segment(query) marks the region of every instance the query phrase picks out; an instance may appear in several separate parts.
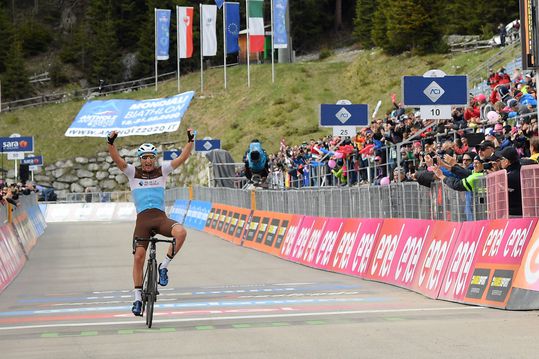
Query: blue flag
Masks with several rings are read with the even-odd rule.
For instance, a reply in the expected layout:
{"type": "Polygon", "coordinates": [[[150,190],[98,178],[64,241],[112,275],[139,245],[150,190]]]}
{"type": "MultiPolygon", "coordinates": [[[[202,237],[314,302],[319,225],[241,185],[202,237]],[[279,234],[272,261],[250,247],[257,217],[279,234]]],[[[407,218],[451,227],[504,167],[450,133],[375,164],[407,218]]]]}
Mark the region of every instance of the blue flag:
{"type": "Polygon", "coordinates": [[[168,60],[169,56],[169,34],[170,22],[171,10],[161,9],[155,9],[156,32],[155,47],[155,54],[157,60],[168,60]]]}
{"type": "Polygon", "coordinates": [[[238,53],[239,51],[238,39],[240,28],[240,18],[239,3],[235,2],[225,2],[226,24],[226,50],[227,54],[234,53],[238,53]]]}
{"type": "Polygon", "coordinates": [[[224,0],[215,0],[216,6],[217,4],[218,9],[221,9],[222,5],[223,7],[224,0]]]}
{"type": "Polygon", "coordinates": [[[274,42],[274,48],[287,48],[287,40],[288,38],[286,26],[286,20],[287,0],[273,0],[274,14],[273,20],[274,42]]]}

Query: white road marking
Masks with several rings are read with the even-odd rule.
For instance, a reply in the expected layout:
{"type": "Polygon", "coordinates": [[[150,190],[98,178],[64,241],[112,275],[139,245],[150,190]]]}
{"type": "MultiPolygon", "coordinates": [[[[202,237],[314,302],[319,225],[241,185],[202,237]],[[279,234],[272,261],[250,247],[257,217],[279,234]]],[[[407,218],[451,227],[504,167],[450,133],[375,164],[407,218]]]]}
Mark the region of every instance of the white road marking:
{"type": "MultiPolygon", "coordinates": [[[[158,319],[153,321],[153,323],[173,323],[190,322],[213,321],[260,319],[286,318],[291,317],[327,316],[336,315],[367,314],[409,313],[414,312],[458,311],[462,311],[484,309],[484,307],[441,307],[439,308],[420,308],[398,309],[370,310],[345,311],[327,312],[296,313],[280,314],[254,315],[236,316],[214,317],[185,318],[169,319],[158,319]]],[[[37,329],[44,328],[82,327],[99,326],[134,325],[141,326],[141,319],[133,318],[138,320],[126,321],[104,322],[65,323],[21,326],[0,327],[0,331],[37,329]]]]}

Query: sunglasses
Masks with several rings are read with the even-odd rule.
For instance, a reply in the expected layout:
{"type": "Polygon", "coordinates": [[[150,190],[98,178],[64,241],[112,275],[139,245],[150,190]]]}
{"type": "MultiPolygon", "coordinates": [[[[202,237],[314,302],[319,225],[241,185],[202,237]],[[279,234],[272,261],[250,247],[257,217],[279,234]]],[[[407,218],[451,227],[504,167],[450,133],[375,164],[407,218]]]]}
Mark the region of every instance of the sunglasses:
{"type": "Polygon", "coordinates": [[[473,159],[469,158],[463,158],[463,161],[470,161],[473,159]]]}
{"type": "Polygon", "coordinates": [[[144,155],[140,157],[143,160],[153,160],[157,157],[153,155],[144,155]]]}

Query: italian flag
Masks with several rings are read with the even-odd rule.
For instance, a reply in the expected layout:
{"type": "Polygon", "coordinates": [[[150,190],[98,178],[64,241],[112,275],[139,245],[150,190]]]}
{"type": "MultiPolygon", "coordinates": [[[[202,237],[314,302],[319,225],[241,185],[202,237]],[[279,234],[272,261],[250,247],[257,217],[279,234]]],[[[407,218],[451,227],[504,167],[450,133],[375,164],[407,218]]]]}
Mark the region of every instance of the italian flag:
{"type": "Polygon", "coordinates": [[[250,52],[260,52],[264,51],[264,32],[263,9],[263,0],[248,0],[249,4],[248,19],[249,34],[250,44],[250,52]]]}

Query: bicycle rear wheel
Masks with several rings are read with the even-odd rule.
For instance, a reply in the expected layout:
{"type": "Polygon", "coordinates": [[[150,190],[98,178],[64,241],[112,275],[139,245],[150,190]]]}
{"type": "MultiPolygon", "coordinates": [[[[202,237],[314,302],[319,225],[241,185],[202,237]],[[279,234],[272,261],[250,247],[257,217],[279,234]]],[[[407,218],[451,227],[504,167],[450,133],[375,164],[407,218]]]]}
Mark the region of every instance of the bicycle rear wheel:
{"type": "Polygon", "coordinates": [[[153,316],[154,306],[156,300],[157,294],[157,264],[155,260],[148,262],[148,274],[146,280],[146,323],[149,329],[152,327],[153,316]]]}

